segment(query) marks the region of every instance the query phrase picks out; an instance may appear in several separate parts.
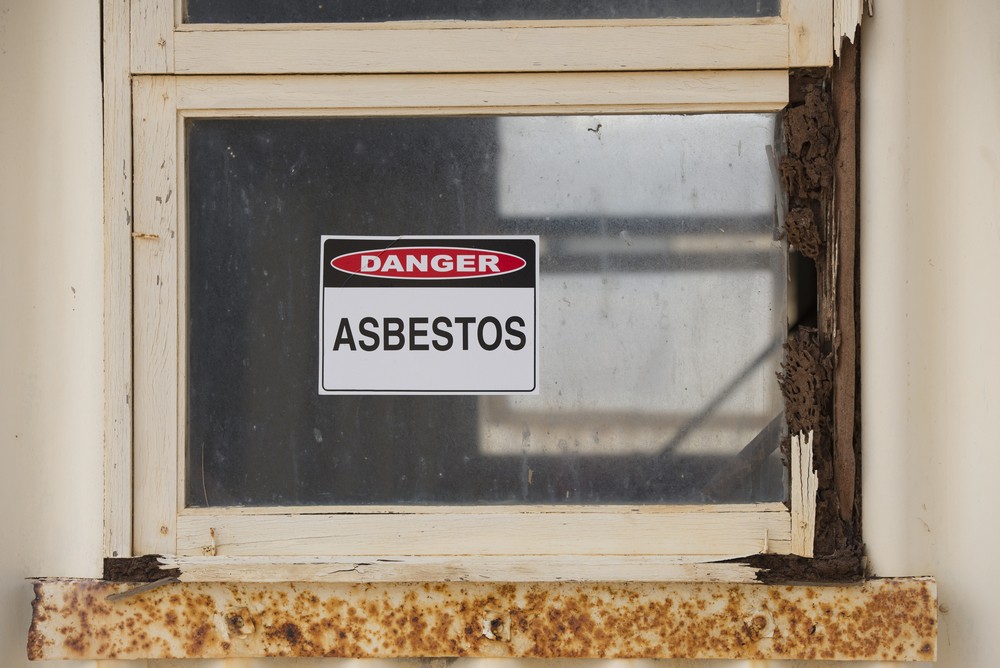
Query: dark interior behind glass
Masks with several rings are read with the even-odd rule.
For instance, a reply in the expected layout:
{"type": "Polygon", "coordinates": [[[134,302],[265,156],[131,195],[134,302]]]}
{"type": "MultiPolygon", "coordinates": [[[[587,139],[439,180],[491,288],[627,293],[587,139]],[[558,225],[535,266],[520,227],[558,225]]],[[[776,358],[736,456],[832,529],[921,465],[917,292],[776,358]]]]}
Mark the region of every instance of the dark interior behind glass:
{"type": "Polygon", "coordinates": [[[785,473],[775,449],[782,436],[781,403],[774,376],[785,331],[786,252],[777,234],[765,145],[773,140],[774,115],[694,116],[193,119],[187,123],[187,353],[186,500],[188,505],[679,503],[772,501],[784,498],[785,473]],[[323,234],[366,235],[540,234],[540,396],[533,397],[477,396],[321,396],[317,391],[319,240],[323,234]]]}
{"type": "Polygon", "coordinates": [[[619,0],[615,2],[588,0],[187,0],[185,7],[185,23],[344,23],[419,20],[537,20],[560,19],[629,19],[700,17],[745,17],[776,16],[780,14],[780,0],[619,0]]]}

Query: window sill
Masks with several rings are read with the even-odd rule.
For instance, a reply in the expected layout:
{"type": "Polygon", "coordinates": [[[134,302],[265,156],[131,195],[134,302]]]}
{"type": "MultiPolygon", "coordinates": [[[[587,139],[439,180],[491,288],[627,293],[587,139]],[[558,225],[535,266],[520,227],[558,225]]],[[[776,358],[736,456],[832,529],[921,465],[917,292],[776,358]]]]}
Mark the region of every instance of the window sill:
{"type": "Polygon", "coordinates": [[[136,585],[95,580],[42,580],[35,582],[34,616],[27,644],[30,659],[216,658],[290,656],[375,657],[543,657],[809,659],[932,661],[936,656],[937,616],[936,582],[929,578],[912,579],[876,579],[857,584],[821,586],[720,583],[481,583],[459,582],[415,583],[170,583],[151,590],[133,591],[136,585]]]}

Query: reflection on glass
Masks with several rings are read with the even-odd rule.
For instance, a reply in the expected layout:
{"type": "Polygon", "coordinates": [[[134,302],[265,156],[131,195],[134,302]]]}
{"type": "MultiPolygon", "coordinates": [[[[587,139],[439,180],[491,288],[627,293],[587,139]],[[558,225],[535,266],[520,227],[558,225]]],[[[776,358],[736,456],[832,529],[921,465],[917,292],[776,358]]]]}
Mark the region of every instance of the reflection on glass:
{"type": "Polygon", "coordinates": [[[516,20],[717,17],[739,17],[776,16],[780,14],[780,0],[619,0],[615,2],[602,2],[593,0],[281,0],[185,0],[185,20],[189,23],[274,23],[369,22],[418,20],[516,20]]]}
{"type": "Polygon", "coordinates": [[[773,140],[774,126],[768,115],[725,116],[548,117],[499,119],[498,209],[501,217],[536,219],[548,235],[543,266],[565,265],[562,271],[545,272],[540,291],[540,310],[551,336],[541,336],[542,392],[539,397],[484,398],[480,431],[483,451],[496,454],[619,456],[634,453],[653,457],[663,452],[729,455],[753,438],[779,410],[771,365],[781,337],[781,310],[771,308],[783,299],[783,265],[769,226],[775,199],[762,149],[773,140]],[[627,220],[670,220],[667,228],[630,235],[627,220]],[[580,219],[620,220],[581,234],[580,219]],[[711,420],[691,432],[690,424],[712,402],[711,420]],[[726,231],[732,220],[761,220],[760,226],[726,231]],[[540,426],[520,441],[515,437],[527,423],[540,426]],[[720,221],[717,229],[700,229],[707,220],[720,221]]]}
{"type": "Polygon", "coordinates": [[[664,503],[741,502],[782,499],[784,475],[775,451],[782,434],[775,371],[785,328],[786,267],[783,245],[774,239],[774,194],[765,147],[774,142],[775,117],[756,115],[309,119],[202,119],[189,121],[187,501],[189,505],[664,503]],[[321,396],[317,395],[318,241],[321,234],[384,235],[540,234],[539,353],[541,390],[538,396],[321,396]]]}

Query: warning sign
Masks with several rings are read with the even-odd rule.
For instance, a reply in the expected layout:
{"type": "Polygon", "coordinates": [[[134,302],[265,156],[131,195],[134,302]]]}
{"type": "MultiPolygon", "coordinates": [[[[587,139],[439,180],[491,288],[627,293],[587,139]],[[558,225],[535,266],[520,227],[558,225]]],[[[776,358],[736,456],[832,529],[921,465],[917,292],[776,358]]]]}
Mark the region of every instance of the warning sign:
{"type": "Polygon", "coordinates": [[[536,295],[538,272],[538,240],[537,236],[387,237],[323,236],[321,241],[320,352],[319,389],[320,394],[516,394],[537,392],[536,295]]]}

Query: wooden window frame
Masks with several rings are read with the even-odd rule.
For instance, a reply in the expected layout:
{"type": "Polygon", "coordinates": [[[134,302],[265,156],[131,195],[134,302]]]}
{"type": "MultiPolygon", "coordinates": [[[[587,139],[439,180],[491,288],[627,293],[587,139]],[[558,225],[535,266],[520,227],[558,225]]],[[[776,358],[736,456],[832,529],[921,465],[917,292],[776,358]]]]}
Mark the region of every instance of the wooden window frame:
{"type": "MultiPolygon", "coordinates": [[[[270,84],[287,84],[283,100],[298,99],[299,112],[342,113],[351,106],[331,107],[330,80],[145,76],[130,66],[130,9],[155,13],[163,1],[103,0],[105,47],[106,432],[105,579],[37,580],[27,647],[29,659],[217,658],[271,656],[379,657],[512,657],[673,658],[934,661],[937,643],[937,601],[935,581],[924,578],[870,579],[833,585],[740,583],[757,573],[738,563],[691,564],[697,556],[634,555],[438,556],[363,560],[292,556],[219,556],[210,536],[202,556],[171,557],[164,566],[182,566],[179,578],[164,572],[156,558],[129,558],[146,543],[133,541],[133,467],[137,497],[177,504],[176,457],[149,458],[148,444],[165,437],[139,417],[133,434],[133,406],[149,399],[139,393],[166,391],[176,403],[177,387],[154,384],[146,371],[178,373],[176,336],[136,331],[136,338],[163,344],[137,356],[135,383],[148,385],[133,391],[133,283],[155,281],[155,267],[177,266],[180,124],[185,115],[260,113],[272,100],[270,84]],[[136,149],[133,171],[133,79],[135,83],[136,149]],[[146,478],[152,467],[163,466],[171,475],[146,478]],[[233,109],[221,109],[219,102],[236,97],[233,109]],[[489,582],[442,582],[478,578],[489,582]],[[167,139],[148,140],[162,130],[167,139]]],[[[609,91],[634,95],[606,103],[639,105],[644,111],[708,109],[732,71],[674,72],[668,69],[646,75],[619,74],[609,91]],[[692,99],[691,85],[703,92],[692,99]]],[[[811,437],[793,437],[789,551],[808,555],[813,537],[809,511],[816,509],[811,437]]],[[[785,0],[783,17],[830,15],[815,5],[833,3],[836,23],[860,11],[861,0],[785,0]]],[[[546,109],[566,100],[544,86],[520,100],[546,109]]],[[[836,192],[840,215],[855,221],[849,186],[836,192]]],[[[177,429],[177,415],[160,409],[156,418],[167,434],[177,429]]],[[[815,39],[821,56],[841,34],[837,30],[815,39]]],[[[841,106],[843,130],[853,137],[852,114],[841,106]]],[[[170,541],[154,523],[147,523],[151,541],[170,541]]],[[[821,560],[779,559],[811,570],[821,560]]],[[[389,103],[375,96],[376,109],[392,113],[389,103]]],[[[411,109],[425,109],[426,100],[410,99],[411,109]]],[[[177,294],[170,307],[176,329],[177,294]]],[[[853,156],[852,138],[843,151],[853,156]]]]}
{"type": "Polygon", "coordinates": [[[183,255],[183,121],[193,116],[490,113],[700,113],[714,111],[778,111],[787,104],[789,66],[831,64],[832,4],[827,0],[785,0],[780,18],[721,20],[507,22],[427,22],[362,26],[181,26],[178,0],[106,0],[105,21],[109,53],[106,106],[108,381],[106,556],[168,554],[189,578],[262,579],[280,564],[286,574],[345,581],[473,578],[501,581],[567,579],[640,580],[751,579],[756,570],[716,562],[757,553],[811,555],[815,488],[808,474],[812,440],[794,439],[791,511],[781,503],[709,506],[430,508],[270,508],[182,509],[182,412],[179,316],[184,311],[177,280],[183,255]],[[438,60],[400,59],[388,44],[420,49],[431,40],[438,60]],[[505,534],[522,536],[516,543],[489,535],[501,519],[505,534]],[[582,41],[587,47],[577,56],[552,47],[582,41]],[[347,56],[357,52],[355,39],[373,45],[361,61],[347,56]],[[277,48],[283,57],[262,63],[251,56],[277,48]],[[482,56],[472,60],[455,57],[473,42],[482,56]],[[362,570],[336,568],[343,563],[367,565],[362,570]],[[585,537],[602,535],[600,546],[585,537]]]}
{"type": "Polygon", "coordinates": [[[782,0],[781,16],[756,19],[712,19],[517,21],[429,21],[362,24],[269,24],[263,25],[183,24],[182,0],[127,0],[131,6],[130,70],[136,74],[247,74],[356,73],[644,70],[760,69],[831,66],[832,60],[834,0],[782,0]]]}

